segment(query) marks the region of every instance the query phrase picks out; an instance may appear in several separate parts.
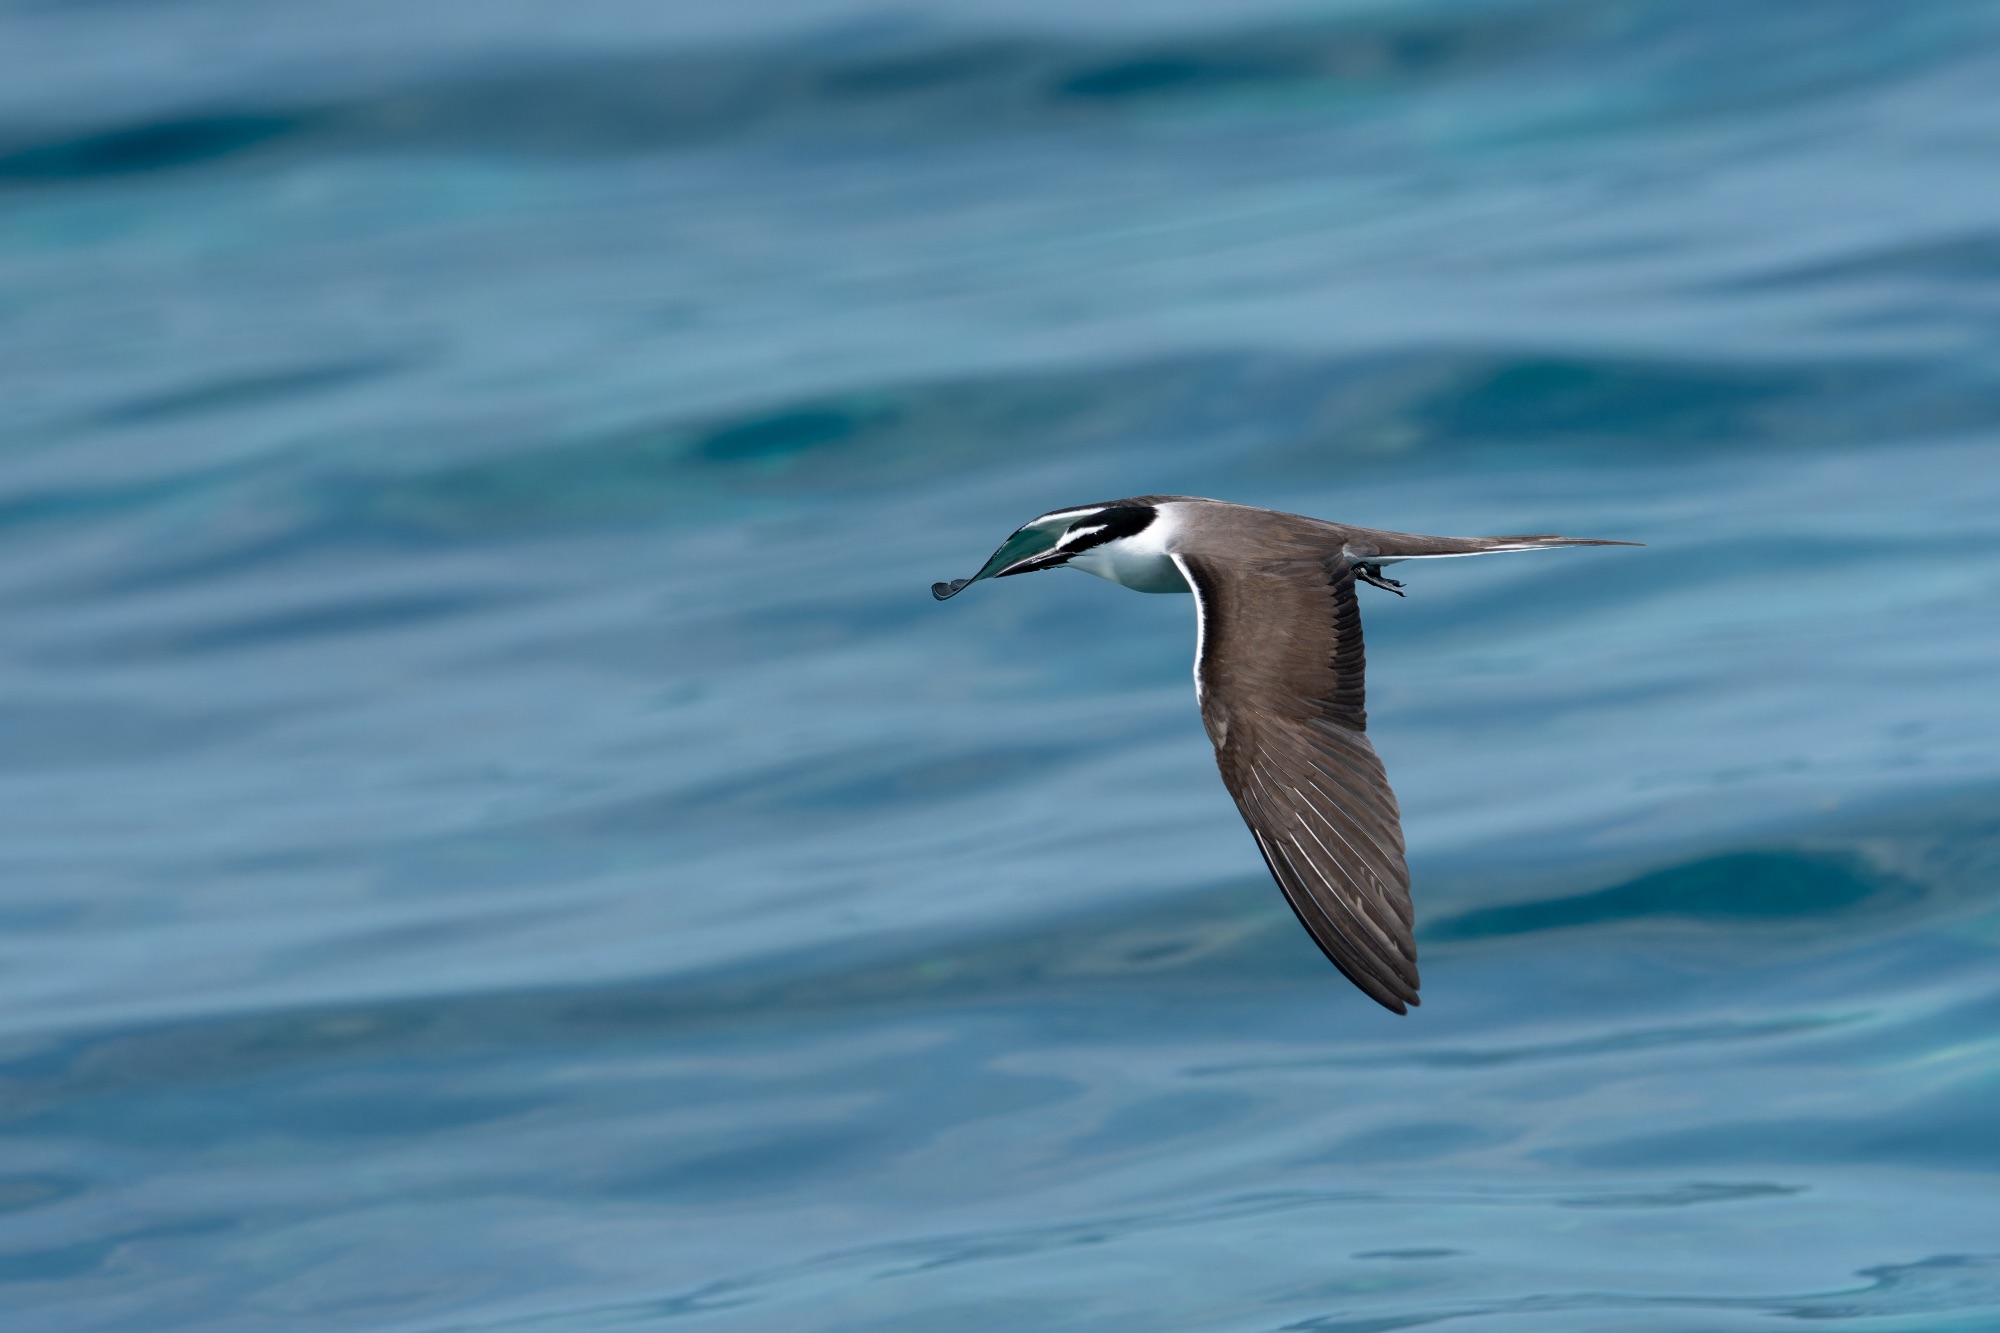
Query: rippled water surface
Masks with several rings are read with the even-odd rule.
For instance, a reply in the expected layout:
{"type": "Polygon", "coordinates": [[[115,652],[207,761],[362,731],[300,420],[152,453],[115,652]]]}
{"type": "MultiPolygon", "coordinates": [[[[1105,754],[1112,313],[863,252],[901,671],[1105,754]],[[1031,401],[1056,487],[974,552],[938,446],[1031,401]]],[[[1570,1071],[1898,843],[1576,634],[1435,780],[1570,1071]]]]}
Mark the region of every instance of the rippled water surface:
{"type": "Polygon", "coordinates": [[[1263,4],[451,3],[8,0],[0,17],[0,1300],[9,1330],[802,1330],[1242,1330],[1716,1333],[1828,1320],[1867,1330],[2000,1330],[2000,5],[1969,0],[1586,0],[1263,4]],[[1026,517],[1069,502],[1156,491],[1205,494],[1408,531],[1573,533],[1649,544],[1423,567],[1403,601],[1365,589],[1373,728],[1406,809],[1425,962],[1425,1006],[1395,1019],[1336,976],[1290,919],[1216,777],[1189,687],[1191,606],[1063,573],[930,600],[1026,517]]]}

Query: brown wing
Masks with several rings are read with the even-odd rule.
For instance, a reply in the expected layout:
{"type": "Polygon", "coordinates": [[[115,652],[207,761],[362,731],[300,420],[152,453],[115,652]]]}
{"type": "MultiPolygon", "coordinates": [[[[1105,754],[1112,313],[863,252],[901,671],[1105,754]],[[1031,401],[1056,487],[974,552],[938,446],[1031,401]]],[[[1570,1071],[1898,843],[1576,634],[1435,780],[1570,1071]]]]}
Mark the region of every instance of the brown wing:
{"type": "Polygon", "coordinates": [[[1196,674],[1203,715],[1224,781],[1298,918],[1331,961],[1364,992],[1398,1014],[1419,1002],[1413,919],[1397,802],[1365,731],[1363,642],[1352,566],[1343,553],[1321,560],[1239,560],[1197,555],[1176,556],[1197,598],[1201,627],[1196,674]]]}

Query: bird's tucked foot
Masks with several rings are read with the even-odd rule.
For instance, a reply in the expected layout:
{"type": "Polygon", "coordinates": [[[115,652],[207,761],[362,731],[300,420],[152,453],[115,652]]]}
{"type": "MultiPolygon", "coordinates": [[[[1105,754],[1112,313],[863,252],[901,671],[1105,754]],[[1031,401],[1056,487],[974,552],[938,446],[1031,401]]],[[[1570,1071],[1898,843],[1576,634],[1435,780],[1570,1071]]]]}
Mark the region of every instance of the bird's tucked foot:
{"type": "Polygon", "coordinates": [[[1375,564],[1357,563],[1354,568],[1357,577],[1370,584],[1401,596],[1405,596],[1402,590],[1404,586],[1402,582],[1385,577],[1382,573],[1380,565],[1375,564]]]}

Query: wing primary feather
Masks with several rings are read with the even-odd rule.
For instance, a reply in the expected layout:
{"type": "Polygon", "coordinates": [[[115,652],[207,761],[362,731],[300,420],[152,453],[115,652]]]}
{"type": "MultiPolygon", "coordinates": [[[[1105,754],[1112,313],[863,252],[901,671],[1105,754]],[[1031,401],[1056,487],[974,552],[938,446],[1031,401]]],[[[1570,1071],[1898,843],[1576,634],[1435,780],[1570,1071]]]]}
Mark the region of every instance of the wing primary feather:
{"type": "Polygon", "coordinates": [[[1362,964],[1385,985],[1415,986],[1414,966],[1401,957],[1403,950],[1374,923],[1356,911],[1340,892],[1338,879],[1346,879],[1359,896],[1361,888],[1341,866],[1338,858],[1327,848],[1329,865],[1324,869],[1315,864],[1306,849],[1294,836],[1270,840],[1316,911],[1362,964]],[[1288,844],[1297,848],[1299,856],[1296,860],[1286,850],[1288,844]],[[1370,937],[1378,941],[1381,947],[1369,947],[1370,937]]]}
{"type": "MultiPolygon", "coordinates": [[[[1371,961],[1406,984],[1412,982],[1410,962],[1406,951],[1363,906],[1361,893],[1343,894],[1341,884],[1313,861],[1301,843],[1300,850],[1307,853],[1306,862],[1315,872],[1321,892],[1313,895],[1316,901],[1339,907],[1342,916],[1353,924],[1357,931],[1346,931],[1350,939],[1368,943],[1367,953],[1371,961]]],[[[1306,834],[1315,838],[1310,829],[1304,829],[1306,834]]]]}
{"type": "Polygon", "coordinates": [[[1300,829],[1312,835],[1315,842],[1326,852],[1332,866],[1351,879],[1355,877],[1340,855],[1312,830],[1308,817],[1316,817],[1346,850],[1350,859],[1381,887],[1380,876],[1370,858],[1357,847],[1328,816],[1325,811],[1317,807],[1297,788],[1287,784],[1286,788],[1297,798],[1294,821],[1300,829]]]}
{"type": "Polygon", "coordinates": [[[1386,843],[1334,797],[1306,779],[1305,785],[1322,799],[1316,802],[1309,798],[1300,787],[1300,776],[1281,769],[1279,774],[1298,796],[1300,805],[1324,820],[1349,848],[1356,860],[1367,868],[1385,891],[1400,887],[1390,869],[1402,859],[1402,848],[1386,843]]]}
{"type": "MultiPolygon", "coordinates": [[[[1318,772],[1301,773],[1282,763],[1274,763],[1286,780],[1296,791],[1299,783],[1303,783],[1321,797],[1327,807],[1341,815],[1356,835],[1362,837],[1380,860],[1387,861],[1402,857],[1403,849],[1400,845],[1392,846],[1385,844],[1363,825],[1342,805],[1340,796],[1323,788],[1316,779],[1322,775],[1318,772]]],[[[1301,792],[1301,801],[1318,811],[1320,807],[1306,800],[1301,792]]],[[[1374,812],[1379,816],[1393,817],[1378,807],[1374,812]]],[[[1359,848],[1355,848],[1356,856],[1366,856],[1359,848]]]]}
{"type": "Polygon", "coordinates": [[[1344,955],[1346,964],[1360,967],[1374,960],[1331,913],[1319,896],[1311,892],[1312,881],[1302,873],[1287,851],[1284,841],[1253,830],[1277,879],[1296,907],[1310,908],[1312,918],[1320,923],[1320,930],[1307,921],[1308,931],[1321,940],[1323,950],[1344,955]],[[1338,950],[1328,949],[1328,936],[1342,947],[1338,950]]]}
{"type": "MultiPolygon", "coordinates": [[[[1353,903],[1343,901],[1343,906],[1385,946],[1410,962],[1414,962],[1414,947],[1400,938],[1399,928],[1408,923],[1382,920],[1375,902],[1387,888],[1373,868],[1364,864],[1377,894],[1371,896],[1359,882],[1350,884],[1356,890],[1353,903]]],[[[1333,868],[1340,869],[1340,858],[1319,836],[1305,819],[1300,818],[1300,826],[1326,853],[1333,868]]],[[[1320,820],[1353,853],[1353,848],[1322,815],[1320,820]]],[[[1308,812],[1317,816],[1322,813],[1308,806],[1308,812]]]]}
{"type": "Polygon", "coordinates": [[[1326,957],[1345,976],[1378,1003],[1398,1014],[1406,1013],[1406,1005],[1421,1003],[1413,991],[1407,991],[1394,980],[1368,967],[1368,955],[1356,947],[1310,895],[1302,892],[1304,885],[1281,848],[1273,845],[1260,833],[1252,829],[1262,855],[1294,913],[1326,957]]]}

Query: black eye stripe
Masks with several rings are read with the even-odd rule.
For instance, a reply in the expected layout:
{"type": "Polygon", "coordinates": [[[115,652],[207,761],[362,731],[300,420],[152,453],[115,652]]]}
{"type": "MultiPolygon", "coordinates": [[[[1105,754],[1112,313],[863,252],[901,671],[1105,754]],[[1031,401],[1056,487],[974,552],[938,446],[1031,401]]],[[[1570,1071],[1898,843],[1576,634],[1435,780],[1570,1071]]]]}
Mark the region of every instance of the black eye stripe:
{"type": "Polygon", "coordinates": [[[1059,543],[1060,548],[1073,554],[1143,532],[1156,518],[1156,510],[1150,505],[1120,505],[1099,511],[1069,529],[1059,543]]]}

